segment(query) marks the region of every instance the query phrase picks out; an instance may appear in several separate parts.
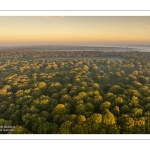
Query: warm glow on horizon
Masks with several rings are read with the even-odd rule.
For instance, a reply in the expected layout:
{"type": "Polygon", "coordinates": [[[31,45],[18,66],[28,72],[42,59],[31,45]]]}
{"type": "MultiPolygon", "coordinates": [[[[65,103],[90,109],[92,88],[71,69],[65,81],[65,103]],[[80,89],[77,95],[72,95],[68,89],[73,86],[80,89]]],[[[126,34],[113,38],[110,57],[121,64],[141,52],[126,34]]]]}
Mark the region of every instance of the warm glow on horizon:
{"type": "Polygon", "coordinates": [[[0,44],[150,44],[150,17],[142,17],[144,16],[138,17],[139,16],[132,17],[128,17],[122,16],[118,17],[110,16],[112,17],[100,16],[82,16],[74,17],[76,16],[68,17],[57,17],[59,16],[51,17],[44,16],[36,17],[30,17],[32,16],[24,17],[25,16],[19,17],[14,16],[10,17],[2,17],[1,15],[0,20],[1,24],[0,25],[0,44]]]}

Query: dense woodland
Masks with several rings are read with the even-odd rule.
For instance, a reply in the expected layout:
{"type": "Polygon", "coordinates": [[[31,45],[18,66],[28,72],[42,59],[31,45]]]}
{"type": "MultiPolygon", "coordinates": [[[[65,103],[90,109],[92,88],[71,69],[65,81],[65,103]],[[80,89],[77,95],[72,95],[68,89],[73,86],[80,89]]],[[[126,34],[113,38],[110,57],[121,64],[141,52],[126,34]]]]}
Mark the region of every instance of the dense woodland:
{"type": "Polygon", "coordinates": [[[58,134],[150,134],[150,52],[145,52],[132,51],[124,52],[113,52],[91,51],[46,51],[40,52],[33,50],[6,50],[1,49],[0,52],[0,126],[16,126],[12,131],[0,131],[3,134],[58,134]]]}

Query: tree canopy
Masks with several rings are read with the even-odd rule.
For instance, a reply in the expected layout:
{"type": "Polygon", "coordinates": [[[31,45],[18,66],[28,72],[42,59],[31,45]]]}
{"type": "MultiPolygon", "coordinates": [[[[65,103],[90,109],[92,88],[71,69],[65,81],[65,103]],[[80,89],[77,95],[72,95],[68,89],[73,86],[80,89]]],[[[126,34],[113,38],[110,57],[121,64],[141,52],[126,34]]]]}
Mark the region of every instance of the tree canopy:
{"type": "Polygon", "coordinates": [[[72,134],[134,134],[139,133],[150,134],[150,74],[150,53],[148,52],[129,51],[117,52],[106,52],[97,50],[93,51],[57,51],[53,50],[45,51],[40,51],[36,48],[30,49],[7,49],[0,49],[0,129],[0,133],[5,134],[72,134]]]}

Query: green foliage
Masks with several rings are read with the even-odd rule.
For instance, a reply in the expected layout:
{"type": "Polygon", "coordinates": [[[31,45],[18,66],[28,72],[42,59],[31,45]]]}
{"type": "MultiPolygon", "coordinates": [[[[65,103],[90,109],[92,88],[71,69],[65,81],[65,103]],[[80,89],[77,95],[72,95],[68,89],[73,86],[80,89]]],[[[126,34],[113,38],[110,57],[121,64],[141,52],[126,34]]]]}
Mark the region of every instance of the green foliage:
{"type": "Polygon", "coordinates": [[[133,117],[137,117],[135,118],[140,117],[141,117],[143,112],[143,110],[139,108],[134,108],[133,107],[132,112],[133,117]]]}
{"type": "Polygon", "coordinates": [[[112,125],[116,123],[116,120],[113,114],[107,109],[106,109],[103,115],[103,124],[108,125],[112,125]]]}
{"type": "Polygon", "coordinates": [[[53,116],[58,115],[62,115],[66,114],[67,110],[64,104],[58,104],[52,111],[53,116]]]}
{"type": "Polygon", "coordinates": [[[101,103],[100,107],[100,111],[103,112],[106,110],[110,108],[111,104],[111,103],[107,101],[102,103],[101,103]]]}
{"type": "Polygon", "coordinates": [[[4,131],[0,130],[0,133],[4,134],[8,133],[13,134],[88,134],[150,134],[150,82],[150,52],[138,52],[134,51],[128,52],[113,52],[91,51],[43,51],[39,53],[35,49],[30,51],[4,50],[0,49],[0,71],[1,75],[0,80],[0,126],[16,126],[12,131],[4,131]]]}
{"type": "Polygon", "coordinates": [[[75,113],[78,115],[84,115],[85,111],[86,111],[86,109],[85,105],[81,104],[78,104],[76,107],[75,113]]]}
{"type": "Polygon", "coordinates": [[[13,128],[13,131],[9,131],[8,134],[29,134],[31,133],[27,130],[29,129],[27,129],[22,126],[15,126],[15,128],[13,128]]]}

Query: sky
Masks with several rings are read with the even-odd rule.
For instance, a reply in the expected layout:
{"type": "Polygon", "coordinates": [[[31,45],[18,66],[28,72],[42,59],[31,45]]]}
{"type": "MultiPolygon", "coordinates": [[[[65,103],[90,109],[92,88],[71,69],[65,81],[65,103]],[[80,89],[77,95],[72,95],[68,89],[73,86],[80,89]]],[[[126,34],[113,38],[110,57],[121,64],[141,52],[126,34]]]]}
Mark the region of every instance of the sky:
{"type": "Polygon", "coordinates": [[[139,44],[146,45],[150,43],[150,16],[140,16],[142,17],[134,16],[76,16],[36,16],[34,17],[30,16],[24,17],[26,16],[0,16],[0,44],[41,44],[60,44],[67,45],[65,44],[78,45],[99,45],[103,44],[107,45],[112,44],[139,44]]]}

